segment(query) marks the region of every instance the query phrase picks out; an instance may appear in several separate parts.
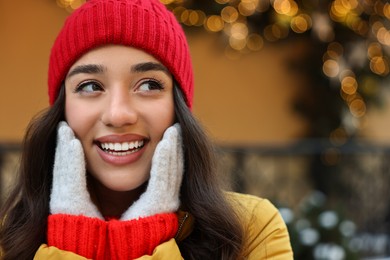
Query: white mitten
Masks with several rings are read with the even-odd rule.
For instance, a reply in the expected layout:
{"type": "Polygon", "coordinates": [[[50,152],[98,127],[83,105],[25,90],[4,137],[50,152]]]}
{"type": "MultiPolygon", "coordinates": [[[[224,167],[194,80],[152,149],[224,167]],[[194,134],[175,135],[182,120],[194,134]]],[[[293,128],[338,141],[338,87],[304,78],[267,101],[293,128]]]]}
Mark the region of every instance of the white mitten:
{"type": "Polygon", "coordinates": [[[180,125],[177,123],[166,130],[162,139],[157,146],[153,156],[152,161],[150,176],[146,190],[134,204],[126,211],[122,215],[121,220],[128,220],[155,215],[161,213],[175,212],[180,205],[179,194],[184,168],[184,161],[182,141],[181,130],[180,125]]]}
{"type": "Polygon", "coordinates": [[[50,210],[51,214],[59,214],[82,215],[95,218],[104,219],[99,211],[91,199],[87,187],[85,161],[83,149],[79,140],[75,137],[73,132],[66,122],[60,122],[57,129],[57,144],[55,154],[55,159],[53,173],[53,179],[50,202],[50,210]]]}

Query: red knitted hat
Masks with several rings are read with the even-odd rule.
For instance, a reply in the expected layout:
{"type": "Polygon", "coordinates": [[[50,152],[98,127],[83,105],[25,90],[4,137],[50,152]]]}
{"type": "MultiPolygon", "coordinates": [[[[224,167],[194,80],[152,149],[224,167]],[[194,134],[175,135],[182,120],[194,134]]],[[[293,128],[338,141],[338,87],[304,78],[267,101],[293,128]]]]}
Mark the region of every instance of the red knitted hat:
{"type": "Polygon", "coordinates": [[[52,48],[49,62],[48,83],[49,100],[51,105],[55,102],[60,88],[71,66],[85,53],[94,48],[107,44],[117,44],[135,47],[152,55],[168,68],[184,93],[188,107],[192,107],[194,79],[188,45],[182,28],[172,13],[161,3],[157,0],[90,0],[75,11],[68,17],[52,48]]]}

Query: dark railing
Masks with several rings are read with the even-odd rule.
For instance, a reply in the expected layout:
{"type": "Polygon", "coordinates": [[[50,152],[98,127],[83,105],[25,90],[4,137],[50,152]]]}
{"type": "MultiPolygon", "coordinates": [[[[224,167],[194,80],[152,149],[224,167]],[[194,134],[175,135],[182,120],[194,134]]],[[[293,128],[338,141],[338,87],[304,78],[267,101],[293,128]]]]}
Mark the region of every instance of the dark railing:
{"type": "MultiPolygon", "coordinates": [[[[220,176],[232,190],[268,198],[278,207],[288,226],[296,259],[357,259],[390,255],[390,147],[353,141],[337,145],[326,140],[302,140],[293,144],[280,146],[236,146],[218,145],[217,150],[220,176]]],[[[0,180],[1,194],[0,198],[4,199],[5,194],[13,180],[17,169],[20,144],[1,144],[0,149],[0,180]]]]}
{"type": "Polygon", "coordinates": [[[327,140],[320,140],[303,140],[286,146],[220,146],[218,150],[220,157],[220,178],[225,178],[234,190],[268,198],[278,206],[288,226],[295,254],[295,259],[361,259],[375,257],[382,259],[390,259],[390,147],[354,141],[346,142],[338,145],[327,140]]]}

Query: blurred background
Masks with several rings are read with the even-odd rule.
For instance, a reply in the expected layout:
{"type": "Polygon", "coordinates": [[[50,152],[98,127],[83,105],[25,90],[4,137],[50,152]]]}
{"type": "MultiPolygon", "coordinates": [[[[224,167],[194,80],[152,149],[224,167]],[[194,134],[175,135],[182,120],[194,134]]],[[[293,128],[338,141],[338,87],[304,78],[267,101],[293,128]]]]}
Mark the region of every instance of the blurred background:
{"type": "MultiPolygon", "coordinates": [[[[195,73],[195,94],[193,111],[215,142],[219,157],[221,178],[234,190],[268,198],[278,207],[289,229],[296,259],[383,259],[390,257],[390,97],[389,65],[390,45],[390,2],[384,0],[163,0],[182,24],[188,37],[195,73]]],[[[46,82],[50,48],[66,17],[82,4],[84,0],[0,0],[0,185],[0,205],[8,192],[17,171],[22,138],[30,119],[48,106],[47,86],[46,82]]]]}

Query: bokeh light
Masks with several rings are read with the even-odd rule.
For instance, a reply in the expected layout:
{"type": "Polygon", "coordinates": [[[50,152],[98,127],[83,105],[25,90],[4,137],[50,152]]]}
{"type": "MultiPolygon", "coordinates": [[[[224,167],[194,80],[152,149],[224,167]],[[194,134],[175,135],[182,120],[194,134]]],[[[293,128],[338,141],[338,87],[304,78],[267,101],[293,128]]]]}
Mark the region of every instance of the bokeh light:
{"type": "Polygon", "coordinates": [[[252,34],[248,36],[247,47],[252,51],[257,51],[262,49],[264,45],[264,41],[262,37],[258,34],[252,34]]]}
{"type": "Polygon", "coordinates": [[[346,76],[341,82],[341,87],[344,93],[349,94],[347,95],[352,95],[356,93],[358,86],[358,84],[355,78],[350,76],[346,76]]]}
{"type": "Polygon", "coordinates": [[[230,0],[215,0],[217,3],[222,4],[226,4],[230,2],[230,0]]]}
{"type": "Polygon", "coordinates": [[[387,75],[389,72],[389,65],[387,61],[384,57],[375,57],[371,59],[370,64],[370,68],[372,71],[373,72],[379,75],[387,75]]]}
{"type": "Polygon", "coordinates": [[[296,15],[299,9],[297,4],[295,1],[291,0],[274,0],[273,2],[273,6],[276,12],[283,15],[293,16],[296,15]]]}
{"type": "Polygon", "coordinates": [[[323,71],[326,76],[331,77],[336,77],[338,75],[339,71],[339,64],[334,60],[328,60],[324,62],[323,67],[323,71]]]}
{"type": "Polygon", "coordinates": [[[86,0],[56,0],[57,5],[62,8],[66,9],[67,11],[71,12],[76,9],[80,7],[80,6],[86,2],[86,0]]]}
{"type": "Polygon", "coordinates": [[[226,6],[228,7],[223,8],[221,12],[221,16],[224,21],[228,23],[232,23],[236,21],[238,19],[239,15],[237,9],[231,6],[226,6]]]}
{"type": "Polygon", "coordinates": [[[208,31],[215,32],[221,31],[224,27],[224,22],[221,16],[213,15],[209,17],[208,17],[205,24],[205,27],[208,31]]]}
{"type": "MultiPolygon", "coordinates": [[[[380,80],[374,77],[387,77],[390,73],[389,57],[390,35],[390,2],[381,0],[335,0],[329,1],[329,6],[320,6],[323,2],[307,0],[297,2],[293,0],[273,0],[269,1],[249,0],[218,0],[212,1],[208,4],[199,4],[194,1],[176,0],[159,0],[171,10],[179,21],[186,26],[193,27],[204,27],[206,31],[217,33],[221,32],[226,43],[225,54],[229,59],[238,59],[242,54],[263,49],[267,43],[274,43],[300,35],[309,36],[324,44],[329,43],[326,49],[322,54],[322,67],[323,75],[329,78],[329,85],[340,87],[340,97],[346,103],[353,118],[360,118],[366,113],[367,103],[379,93],[380,80]],[[351,37],[351,31],[354,37],[358,36],[361,47],[357,47],[339,32],[347,31],[351,37]],[[365,75],[357,77],[352,71],[365,75]]],[[[56,0],[58,6],[72,12],[87,0],[56,0]]]]}
{"type": "Polygon", "coordinates": [[[345,129],[340,127],[338,127],[330,133],[330,135],[329,139],[332,144],[338,146],[340,146],[346,143],[348,135],[345,129]]]}
{"type": "Polygon", "coordinates": [[[366,111],[366,106],[364,101],[360,98],[355,98],[350,102],[349,107],[351,114],[356,117],[359,118],[365,115],[366,111]]]}
{"type": "Polygon", "coordinates": [[[294,32],[299,33],[303,33],[310,29],[312,25],[311,17],[305,14],[300,14],[292,19],[291,22],[291,27],[294,32]]]}
{"type": "Polygon", "coordinates": [[[243,0],[239,3],[238,8],[238,9],[241,15],[245,16],[249,16],[255,13],[257,6],[257,2],[259,1],[253,0],[243,0]]]}

